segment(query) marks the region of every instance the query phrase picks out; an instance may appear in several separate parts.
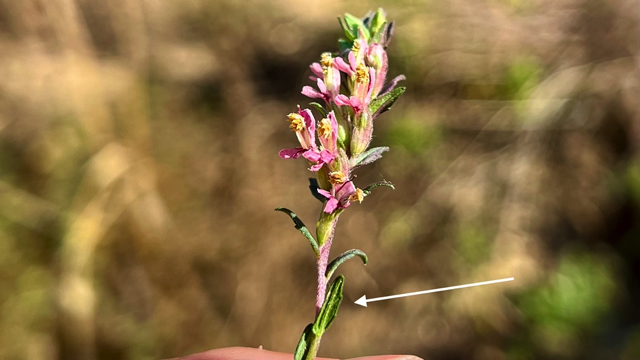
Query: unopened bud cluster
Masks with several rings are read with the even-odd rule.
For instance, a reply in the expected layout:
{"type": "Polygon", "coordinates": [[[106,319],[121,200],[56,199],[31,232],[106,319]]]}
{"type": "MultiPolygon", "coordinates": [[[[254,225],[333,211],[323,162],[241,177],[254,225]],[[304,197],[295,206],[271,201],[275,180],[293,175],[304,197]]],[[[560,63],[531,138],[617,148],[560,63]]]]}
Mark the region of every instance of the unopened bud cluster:
{"type": "MultiPolygon", "coordinates": [[[[310,171],[317,172],[318,186],[317,193],[327,199],[324,208],[325,217],[329,220],[334,218],[354,201],[361,202],[368,192],[357,187],[352,180],[352,172],[356,167],[376,161],[387,148],[378,148],[367,151],[372,138],[375,118],[382,112],[387,110],[403,92],[404,88],[394,89],[397,82],[404,79],[402,75],[385,84],[388,70],[388,58],[385,50],[392,35],[393,23],[388,23],[384,11],[380,9],[361,20],[349,14],[339,19],[346,38],[339,40],[340,49],[337,53],[322,52],[319,62],[312,63],[310,68],[313,75],[309,78],[316,83],[316,87],[304,86],[301,93],[308,97],[320,100],[324,104],[310,103],[322,117],[318,122],[310,109],[298,107],[298,112],[287,115],[291,130],[296,134],[301,147],[281,150],[279,156],[285,159],[295,159],[301,156],[310,162],[310,171]]],[[[319,244],[325,240],[319,235],[319,244]]]]}

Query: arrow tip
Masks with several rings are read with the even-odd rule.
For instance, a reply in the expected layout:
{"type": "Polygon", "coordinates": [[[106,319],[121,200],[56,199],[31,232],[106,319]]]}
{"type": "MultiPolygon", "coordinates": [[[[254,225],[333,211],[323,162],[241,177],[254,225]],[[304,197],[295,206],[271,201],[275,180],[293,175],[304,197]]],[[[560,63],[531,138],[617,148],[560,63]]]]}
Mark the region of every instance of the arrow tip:
{"type": "Polygon", "coordinates": [[[356,301],[355,300],[355,304],[357,304],[364,307],[367,307],[367,304],[366,295],[364,295],[356,301]]]}

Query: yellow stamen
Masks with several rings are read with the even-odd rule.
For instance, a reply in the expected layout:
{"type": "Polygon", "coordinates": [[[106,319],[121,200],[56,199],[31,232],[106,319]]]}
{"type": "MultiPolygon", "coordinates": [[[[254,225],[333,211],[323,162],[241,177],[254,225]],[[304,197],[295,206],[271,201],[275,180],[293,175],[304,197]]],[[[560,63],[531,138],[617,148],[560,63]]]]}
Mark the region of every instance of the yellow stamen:
{"type": "Polygon", "coordinates": [[[304,123],[304,119],[298,114],[294,113],[290,113],[288,116],[288,121],[290,122],[290,126],[291,130],[295,132],[299,132],[303,131],[305,127],[304,123]]]}
{"type": "Polygon", "coordinates": [[[330,120],[327,118],[325,118],[321,120],[318,128],[318,135],[327,139],[331,136],[331,130],[332,132],[331,124],[330,120]]]}
{"type": "Polygon", "coordinates": [[[327,68],[332,65],[332,57],[331,53],[327,52],[323,53],[322,52],[320,63],[323,69],[326,70],[326,68],[327,68]]]}
{"type": "Polygon", "coordinates": [[[347,180],[345,175],[341,172],[339,171],[335,171],[337,172],[330,172],[329,175],[329,179],[331,184],[342,184],[347,180]]]}
{"type": "Polygon", "coordinates": [[[349,197],[349,200],[352,201],[357,201],[360,203],[363,201],[364,197],[364,192],[360,189],[356,189],[356,192],[349,197]]]}
{"type": "Polygon", "coordinates": [[[360,50],[359,42],[358,41],[354,41],[352,48],[352,51],[355,57],[357,58],[358,54],[360,50]]]}
{"type": "Polygon", "coordinates": [[[357,66],[356,71],[356,82],[361,83],[363,83],[367,81],[369,77],[369,75],[367,67],[361,63],[357,66]]]}

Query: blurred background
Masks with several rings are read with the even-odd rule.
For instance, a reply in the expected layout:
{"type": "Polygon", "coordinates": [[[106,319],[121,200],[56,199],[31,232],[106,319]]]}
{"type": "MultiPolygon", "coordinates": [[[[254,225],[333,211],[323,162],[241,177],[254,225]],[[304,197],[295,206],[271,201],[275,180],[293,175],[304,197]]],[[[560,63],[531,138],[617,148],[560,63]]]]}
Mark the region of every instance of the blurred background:
{"type": "Polygon", "coordinates": [[[356,259],[340,267],[346,277],[345,298],[338,318],[322,342],[321,356],[348,357],[387,353],[412,353],[427,359],[517,360],[538,359],[640,359],[640,185],[638,89],[638,3],[631,0],[561,0],[347,1],[65,0],[0,0],[0,359],[158,359],[229,346],[248,346],[292,353],[301,332],[314,314],[315,268],[313,252],[285,215],[272,211],[277,205],[293,209],[312,229],[322,205],[309,195],[305,161],[281,161],[276,152],[297,145],[285,115],[309,101],[299,93],[321,52],[335,50],[341,32],[336,17],[346,12],[359,16],[382,5],[398,24],[390,48],[391,76],[405,73],[407,90],[393,108],[377,119],[374,145],[392,147],[381,160],[358,171],[358,185],[389,179],[397,190],[382,188],[342,215],[332,254],[352,248],[364,249],[371,261],[365,268],[356,259]],[[374,303],[365,309],[352,303],[365,293],[369,298],[514,276],[514,282],[374,303]]]}

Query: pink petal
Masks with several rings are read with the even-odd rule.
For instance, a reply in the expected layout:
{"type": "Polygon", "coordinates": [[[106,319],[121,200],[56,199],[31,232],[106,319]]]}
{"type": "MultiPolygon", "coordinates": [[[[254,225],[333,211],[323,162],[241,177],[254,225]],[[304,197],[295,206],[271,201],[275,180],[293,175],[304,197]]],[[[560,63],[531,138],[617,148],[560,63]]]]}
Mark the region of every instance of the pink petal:
{"type": "Polygon", "coordinates": [[[320,154],[320,159],[321,159],[323,163],[329,163],[335,159],[335,155],[331,154],[330,152],[326,150],[322,150],[320,154]]]}
{"type": "Polygon", "coordinates": [[[319,163],[314,165],[309,168],[310,171],[315,172],[319,171],[322,167],[324,164],[323,162],[319,162],[319,163]]]}
{"type": "Polygon", "coordinates": [[[291,149],[284,149],[282,150],[278,153],[281,158],[286,159],[297,159],[300,155],[306,151],[306,149],[300,148],[293,148],[291,149]]]}
{"type": "Polygon", "coordinates": [[[338,57],[334,59],[334,64],[337,69],[349,75],[353,75],[353,71],[351,67],[340,57],[338,57]]]}
{"type": "Polygon", "coordinates": [[[330,192],[326,190],[322,189],[317,189],[317,192],[321,195],[329,199],[333,197],[332,196],[330,192]]]}
{"type": "Polygon", "coordinates": [[[318,78],[319,77],[313,76],[309,76],[309,79],[314,82],[316,82],[318,78]]]}
{"type": "MultiPolygon", "coordinates": [[[[355,72],[355,70],[357,67],[356,59],[354,54],[352,50],[351,52],[349,52],[348,58],[350,66],[351,66],[352,72],[355,72]]],[[[352,75],[351,73],[350,75],[352,75]]]]}
{"type": "Polygon", "coordinates": [[[347,105],[351,106],[351,103],[349,99],[346,95],[340,94],[341,95],[337,95],[334,100],[337,105],[339,105],[343,106],[347,105]]]}
{"type": "Polygon", "coordinates": [[[312,71],[317,77],[322,78],[323,76],[323,72],[321,64],[315,62],[310,65],[311,72],[312,71]]]}
{"type": "Polygon", "coordinates": [[[351,106],[357,111],[362,109],[363,105],[359,98],[355,96],[352,96],[350,99],[351,106]]]}
{"type": "MultiPolygon", "coordinates": [[[[309,86],[304,86],[301,92],[304,95],[310,98],[324,98],[323,94],[322,94],[316,90],[309,86]]],[[[317,80],[320,81],[320,79],[317,80]]]]}
{"type": "Polygon", "coordinates": [[[355,186],[352,181],[349,181],[345,183],[336,191],[336,198],[338,198],[343,207],[344,207],[348,206],[349,202],[349,198],[352,194],[356,192],[356,190],[355,186]]]}
{"type": "Polygon", "coordinates": [[[307,129],[312,135],[312,138],[315,139],[315,138],[313,134],[315,134],[315,119],[312,113],[309,109],[301,109],[300,106],[298,112],[300,116],[302,116],[305,121],[305,126],[307,129]]]}
{"type": "Polygon", "coordinates": [[[324,212],[328,213],[332,213],[338,206],[338,201],[334,198],[330,198],[326,205],[324,209],[324,212]]]}
{"type": "Polygon", "coordinates": [[[370,80],[368,85],[367,96],[367,103],[370,99],[374,88],[375,82],[375,71],[372,67],[370,68],[369,69],[369,76],[370,80]]]}
{"type": "Polygon", "coordinates": [[[320,160],[321,159],[321,155],[317,152],[313,150],[309,150],[305,152],[302,155],[304,158],[312,162],[316,162],[320,160]]]}
{"type": "Polygon", "coordinates": [[[326,94],[327,93],[327,89],[325,84],[324,83],[320,78],[319,80],[318,78],[317,83],[318,88],[322,94],[326,94]]]}

